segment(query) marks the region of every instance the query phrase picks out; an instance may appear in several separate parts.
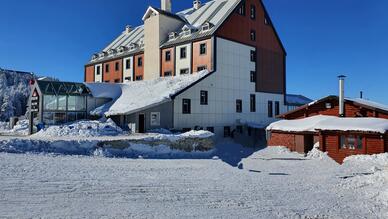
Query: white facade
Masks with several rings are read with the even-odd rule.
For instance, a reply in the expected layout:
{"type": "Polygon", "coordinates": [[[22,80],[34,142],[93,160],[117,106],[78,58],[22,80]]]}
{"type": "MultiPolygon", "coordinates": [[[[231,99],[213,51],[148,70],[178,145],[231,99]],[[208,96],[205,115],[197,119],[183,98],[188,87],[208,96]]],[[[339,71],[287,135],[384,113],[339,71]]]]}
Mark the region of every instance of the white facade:
{"type": "Polygon", "coordinates": [[[185,69],[189,69],[188,70],[189,75],[192,71],[191,67],[191,63],[192,57],[191,58],[192,52],[192,44],[190,43],[182,45],[176,47],[176,58],[175,56],[176,64],[176,70],[175,68],[176,75],[180,75],[181,71],[181,70],[185,69]],[[182,48],[186,48],[186,58],[181,58],[181,54],[182,48]]]}
{"type": "Polygon", "coordinates": [[[124,60],[123,61],[123,80],[124,82],[133,81],[133,69],[134,71],[133,64],[133,56],[122,59],[124,60]],[[129,66],[127,65],[128,63],[129,65],[129,66]],[[126,62],[128,61],[129,63],[126,62]],[[130,81],[129,79],[130,77],[130,81]]]}
{"type": "Polygon", "coordinates": [[[98,82],[102,82],[103,69],[103,65],[102,64],[98,64],[94,66],[94,76],[95,80],[93,81],[98,82]]]}
{"type": "Polygon", "coordinates": [[[242,44],[226,40],[221,38],[217,38],[217,68],[216,72],[176,97],[174,101],[174,129],[192,128],[199,126],[205,129],[208,127],[214,127],[216,136],[223,136],[224,126],[230,126],[232,131],[239,123],[244,124],[248,122],[260,124],[268,124],[275,121],[275,101],[279,102],[280,106],[279,113],[283,113],[287,110],[284,105],[284,94],[274,94],[255,92],[255,83],[250,82],[250,72],[255,70],[255,63],[250,61],[250,51],[256,48],[242,44]],[[191,114],[182,114],[182,99],[191,99],[191,114]],[[200,90],[208,91],[208,105],[200,105],[200,90]],[[255,93],[256,99],[256,112],[250,112],[250,95],[255,93]],[[273,117],[268,117],[268,101],[273,101],[273,117]],[[236,100],[242,100],[242,112],[237,114],[236,110],[236,100]]]}

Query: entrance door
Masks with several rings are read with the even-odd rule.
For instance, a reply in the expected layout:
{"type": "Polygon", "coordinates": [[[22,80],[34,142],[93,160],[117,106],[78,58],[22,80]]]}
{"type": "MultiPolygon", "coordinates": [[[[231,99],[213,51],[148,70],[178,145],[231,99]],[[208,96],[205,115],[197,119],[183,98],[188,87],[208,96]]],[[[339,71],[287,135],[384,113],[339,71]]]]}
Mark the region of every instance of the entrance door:
{"type": "Polygon", "coordinates": [[[145,115],[143,114],[139,114],[139,133],[145,133],[145,115]]]}

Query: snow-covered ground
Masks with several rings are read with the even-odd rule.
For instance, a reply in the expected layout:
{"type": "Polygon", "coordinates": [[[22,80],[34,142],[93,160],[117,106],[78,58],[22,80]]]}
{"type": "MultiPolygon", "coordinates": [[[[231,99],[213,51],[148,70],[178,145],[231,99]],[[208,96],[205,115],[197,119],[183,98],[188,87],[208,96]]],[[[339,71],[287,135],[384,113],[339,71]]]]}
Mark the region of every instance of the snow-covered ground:
{"type": "Polygon", "coordinates": [[[122,159],[97,156],[70,156],[46,154],[24,154],[0,153],[0,218],[34,218],[38,217],[51,218],[353,218],[388,218],[388,155],[350,157],[341,166],[316,149],[306,157],[289,151],[281,147],[272,147],[259,150],[248,149],[227,141],[219,143],[214,159],[122,159]]]}

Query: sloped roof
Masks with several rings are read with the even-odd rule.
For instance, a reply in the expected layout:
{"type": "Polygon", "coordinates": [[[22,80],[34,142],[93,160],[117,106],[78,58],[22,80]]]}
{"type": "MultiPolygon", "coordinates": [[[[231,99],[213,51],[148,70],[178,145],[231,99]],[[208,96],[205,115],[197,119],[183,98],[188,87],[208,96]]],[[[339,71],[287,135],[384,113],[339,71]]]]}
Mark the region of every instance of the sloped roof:
{"type": "Polygon", "coordinates": [[[286,97],[286,104],[290,106],[301,106],[312,102],[313,100],[310,99],[302,95],[291,94],[287,94],[286,97]]]}
{"type": "Polygon", "coordinates": [[[129,83],[118,84],[92,83],[87,83],[86,86],[88,86],[93,96],[102,97],[108,97],[112,98],[111,94],[105,93],[108,85],[110,90],[113,85],[118,92],[114,92],[117,98],[113,98],[114,102],[105,113],[106,116],[125,115],[140,111],[172,100],[179,93],[212,73],[205,70],[204,71],[190,75],[184,75],[171,77],[167,77],[150,80],[129,82],[129,83]]]}
{"type": "Polygon", "coordinates": [[[88,95],[90,91],[89,90],[83,83],[64,82],[56,81],[46,81],[38,80],[37,83],[42,93],[48,95],[88,95]]]}

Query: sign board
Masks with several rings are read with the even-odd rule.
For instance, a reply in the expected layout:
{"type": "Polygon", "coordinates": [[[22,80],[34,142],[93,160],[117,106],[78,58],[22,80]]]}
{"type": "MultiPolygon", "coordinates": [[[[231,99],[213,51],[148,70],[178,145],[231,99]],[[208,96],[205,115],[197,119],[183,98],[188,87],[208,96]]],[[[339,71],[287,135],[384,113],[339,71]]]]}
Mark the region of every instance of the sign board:
{"type": "Polygon", "coordinates": [[[39,112],[39,96],[36,90],[33,93],[33,94],[31,98],[31,112],[39,112]]]}
{"type": "Polygon", "coordinates": [[[151,116],[150,123],[151,121],[151,126],[160,126],[160,112],[151,112],[151,116]]]}

